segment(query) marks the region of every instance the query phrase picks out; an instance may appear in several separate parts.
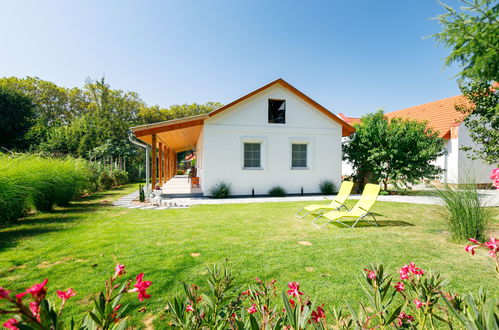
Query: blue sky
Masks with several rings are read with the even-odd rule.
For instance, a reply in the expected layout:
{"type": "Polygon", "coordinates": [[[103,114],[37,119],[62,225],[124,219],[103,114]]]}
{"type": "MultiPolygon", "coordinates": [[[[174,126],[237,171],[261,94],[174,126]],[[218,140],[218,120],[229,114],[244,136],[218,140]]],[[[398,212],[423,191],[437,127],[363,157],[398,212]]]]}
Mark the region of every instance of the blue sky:
{"type": "MultiPolygon", "coordinates": [[[[168,106],[172,104],[214,101],[227,103],[277,78],[284,79],[335,113],[342,112],[350,116],[359,116],[381,107],[391,111],[459,94],[455,79],[456,68],[444,68],[444,59],[449,51],[437,45],[434,40],[423,38],[441,30],[439,24],[429,19],[444,11],[435,0],[273,1],[248,0],[108,1],[87,1],[5,1],[0,4],[0,76],[36,76],[67,87],[82,86],[86,77],[98,78],[104,75],[113,88],[137,91],[149,105],[168,106]]],[[[455,0],[446,2],[457,7],[455,0]]]]}

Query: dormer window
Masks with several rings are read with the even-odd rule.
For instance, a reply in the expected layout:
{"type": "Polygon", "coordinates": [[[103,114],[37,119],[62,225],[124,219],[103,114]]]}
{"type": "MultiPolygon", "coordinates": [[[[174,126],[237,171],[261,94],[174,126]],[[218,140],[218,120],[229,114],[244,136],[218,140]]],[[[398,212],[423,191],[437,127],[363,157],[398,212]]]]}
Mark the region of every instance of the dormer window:
{"type": "Polygon", "coordinates": [[[285,100],[281,100],[269,99],[268,102],[268,123],[272,123],[285,124],[285,114],[286,102],[285,100]]]}

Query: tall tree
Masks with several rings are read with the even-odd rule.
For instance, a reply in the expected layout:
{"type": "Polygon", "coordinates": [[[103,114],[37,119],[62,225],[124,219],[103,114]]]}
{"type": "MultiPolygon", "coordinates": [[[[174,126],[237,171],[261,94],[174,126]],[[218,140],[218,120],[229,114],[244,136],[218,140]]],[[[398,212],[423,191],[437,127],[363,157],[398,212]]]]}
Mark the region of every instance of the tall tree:
{"type": "Polygon", "coordinates": [[[382,182],[386,191],[388,183],[407,185],[411,183],[413,184],[424,178],[434,178],[443,171],[431,163],[444,153],[444,140],[439,138],[437,133],[427,127],[426,123],[412,120],[406,120],[395,118],[388,121],[382,110],[375,112],[362,117],[360,124],[355,125],[356,131],[354,138],[343,146],[343,157],[350,162],[355,170],[358,181],[363,184],[365,179],[374,182],[382,182]]]}
{"type": "Polygon", "coordinates": [[[28,142],[25,136],[27,132],[33,124],[34,114],[34,105],[29,97],[18,91],[12,90],[6,87],[0,86],[0,146],[9,149],[17,149],[23,150],[28,147],[28,142]]]}
{"type": "Polygon", "coordinates": [[[493,87],[494,82],[499,82],[499,2],[490,0],[462,0],[463,5],[459,11],[443,3],[446,13],[437,17],[443,28],[443,31],[434,35],[438,42],[452,50],[446,60],[447,65],[455,63],[459,64],[461,68],[459,84],[462,94],[470,100],[471,105],[458,105],[458,110],[469,115],[463,120],[470,131],[472,139],[478,144],[476,148],[466,148],[471,151],[473,156],[481,158],[490,164],[499,163],[499,93],[493,87]]]}

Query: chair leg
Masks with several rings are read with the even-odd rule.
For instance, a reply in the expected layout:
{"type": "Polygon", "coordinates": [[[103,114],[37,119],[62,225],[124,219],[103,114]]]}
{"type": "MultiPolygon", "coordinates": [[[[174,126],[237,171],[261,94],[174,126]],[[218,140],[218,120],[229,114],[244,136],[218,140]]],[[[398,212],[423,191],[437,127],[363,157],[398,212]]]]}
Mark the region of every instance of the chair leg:
{"type": "Polygon", "coordinates": [[[296,212],[295,215],[297,217],[301,219],[302,219],[307,216],[307,215],[311,213],[311,211],[307,212],[303,215],[298,214],[303,210],[305,209],[303,208],[302,208],[296,212]]]}

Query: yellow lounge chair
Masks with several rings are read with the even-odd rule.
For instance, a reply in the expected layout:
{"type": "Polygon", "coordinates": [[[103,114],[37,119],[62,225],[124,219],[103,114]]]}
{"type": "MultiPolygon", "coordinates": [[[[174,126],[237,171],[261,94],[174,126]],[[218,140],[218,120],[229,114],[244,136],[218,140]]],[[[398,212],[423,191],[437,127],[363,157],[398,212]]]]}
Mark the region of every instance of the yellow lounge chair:
{"type": "Polygon", "coordinates": [[[313,220],[313,224],[321,229],[331,222],[335,221],[348,227],[353,228],[361,220],[368,221],[366,222],[373,223],[365,218],[370,215],[374,220],[376,225],[379,226],[379,225],[374,215],[380,215],[370,211],[375,203],[380,191],[380,186],[373,184],[366,184],[366,185],[360,199],[353,208],[349,211],[340,211],[336,210],[321,214],[313,220]],[[350,226],[340,220],[343,218],[356,218],[355,222],[350,226]],[[327,221],[321,226],[317,224],[318,220],[325,217],[327,221]]]}
{"type": "Polygon", "coordinates": [[[299,218],[303,218],[309,214],[315,211],[320,210],[325,210],[329,209],[338,210],[343,207],[348,210],[344,203],[350,195],[354,183],[350,181],[343,181],[341,185],[338,193],[334,200],[332,200],[330,204],[324,205],[309,205],[298,210],[294,215],[299,218]],[[308,211],[302,215],[299,214],[303,210],[308,211]]]}

